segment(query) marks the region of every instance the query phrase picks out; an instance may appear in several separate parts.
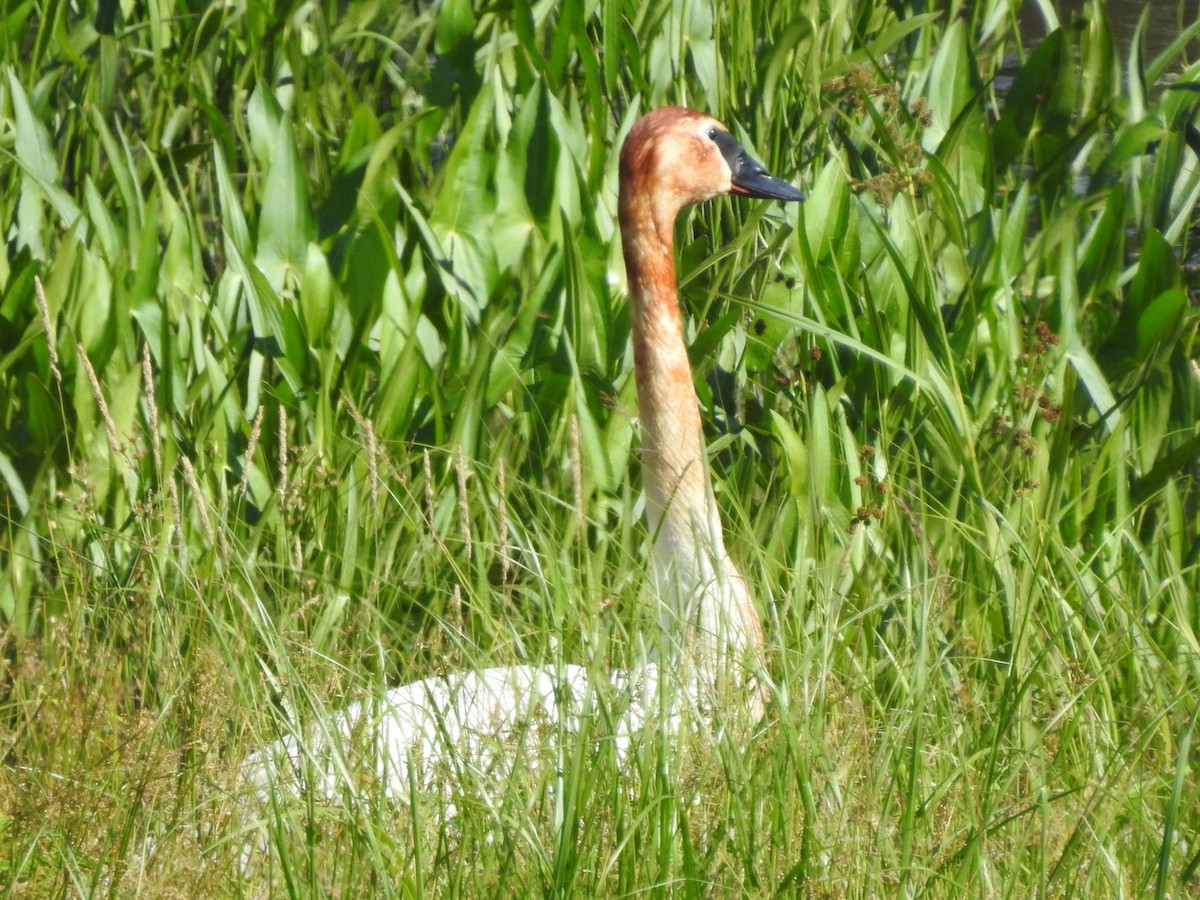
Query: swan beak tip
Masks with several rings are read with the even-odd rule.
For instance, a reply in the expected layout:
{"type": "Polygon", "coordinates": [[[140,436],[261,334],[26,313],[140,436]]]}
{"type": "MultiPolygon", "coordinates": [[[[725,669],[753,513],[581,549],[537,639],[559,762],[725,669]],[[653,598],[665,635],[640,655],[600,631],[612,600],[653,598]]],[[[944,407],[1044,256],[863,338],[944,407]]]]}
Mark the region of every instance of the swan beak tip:
{"type": "Polygon", "coordinates": [[[805,194],[786,180],[772,176],[762,171],[739,176],[732,184],[731,193],[756,199],[771,199],[787,202],[800,202],[806,199],[805,194]]]}

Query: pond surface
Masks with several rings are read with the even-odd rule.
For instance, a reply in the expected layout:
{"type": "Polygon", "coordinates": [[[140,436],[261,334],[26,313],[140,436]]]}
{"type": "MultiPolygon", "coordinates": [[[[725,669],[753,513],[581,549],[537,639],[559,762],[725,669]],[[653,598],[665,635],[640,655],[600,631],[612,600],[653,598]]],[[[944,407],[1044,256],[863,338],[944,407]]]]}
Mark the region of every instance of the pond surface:
{"type": "MultiPolygon", "coordinates": [[[[1108,0],[1105,6],[1109,21],[1119,46],[1122,59],[1126,58],[1138,24],[1145,8],[1149,8],[1149,16],[1144,36],[1146,59],[1151,59],[1167,47],[1183,28],[1195,21],[1200,14],[1200,0],[1157,0],[1151,3],[1144,0],[1108,0]]],[[[1026,0],[1019,17],[1023,37],[1033,43],[1046,35],[1047,27],[1036,3],[1026,0]]],[[[1066,24],[1088,5],[1081,0],[1055,0],[1053,4],[1061,24],[1066,24]]],[[[1197,47],[1194,41],[1191,48],[1194,59],[1197,47]]]]}

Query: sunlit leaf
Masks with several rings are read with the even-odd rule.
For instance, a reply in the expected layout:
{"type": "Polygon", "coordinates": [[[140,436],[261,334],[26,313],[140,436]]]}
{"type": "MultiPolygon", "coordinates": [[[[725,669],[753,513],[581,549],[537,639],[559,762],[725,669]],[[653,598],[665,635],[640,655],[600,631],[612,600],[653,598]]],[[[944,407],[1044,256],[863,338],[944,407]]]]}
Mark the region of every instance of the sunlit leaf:
{"type": "Polygon", "coordinates": [[[309,244],[315,237],[315,226],[307,183],[289,123],[284,119],[274,129],[270,164],[263,192],[262,210],[259,219],[255,263],[275,291],[282,290],[287,273],[298,276],[303,270],[309,244]]]}

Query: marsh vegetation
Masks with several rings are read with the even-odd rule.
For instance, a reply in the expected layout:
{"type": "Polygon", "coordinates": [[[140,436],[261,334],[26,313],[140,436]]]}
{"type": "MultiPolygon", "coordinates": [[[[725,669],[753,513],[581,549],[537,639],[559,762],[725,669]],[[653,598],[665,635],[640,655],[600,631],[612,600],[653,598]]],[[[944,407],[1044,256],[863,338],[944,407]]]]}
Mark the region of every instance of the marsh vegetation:
{"type": "Polygon", "coordinates": [[[18,0],[0,10],[0,620],[0,883],[17,896],[86,895],[679,895],[1184,896],[1200,886],[1195,738],[1200,624],[1200,374],[1190,256],[1200,195],[1200,70],[1186,54],[1197,24],[1156,55],[1116,47],[1099,1],[1027,50],[1012,2],[659,2],[216,3],[80,4],[18,0]],[[624,667],[659,639],[648,583],[626,287],[616,231],[616,147],[642,111],[673,102],[717,115],[767,168],[806,189],[805,205],[720,200],[684,217],[677,228],[681,289],[727,543],[766,622],[769,708],[748,739],[695,749],[652,737],[618,764],[601,717],[562,744],[557,768],[485,801],[464,793],[447,821],[439,797],[383,803],[361,782],[334,799],[305,793],[261,816],[271,853],[245,878],[247,826],[237,772],[247,753],[348,703],[438,672],[516,663],[624,667]],[[1014,53],[1018,71],[1002,97],[993,79],[1014,53]]]}

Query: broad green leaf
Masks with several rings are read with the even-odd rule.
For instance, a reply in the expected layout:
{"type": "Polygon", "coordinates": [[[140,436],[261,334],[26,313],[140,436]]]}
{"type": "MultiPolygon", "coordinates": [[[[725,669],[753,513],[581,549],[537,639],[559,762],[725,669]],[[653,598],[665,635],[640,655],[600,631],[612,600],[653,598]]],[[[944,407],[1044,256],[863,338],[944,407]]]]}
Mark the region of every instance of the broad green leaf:
{"type": "Polygon", "coordinates": [[[933,124],[922,134],[922,144],[927,150],[938,147],[966,106],[975,102],[977,91],[974,83],[977,79],[967,49],[966,24],[959,18],[948,27],[937,47],[929,73],[928,102],[933,124]]]}
{"type": "Polygon", "coordinates": [[[8,68],[10,95],[15,116],[15,138],[13,146],[16,156],[26,173],[36,181],[47,185],[56,183],[58,179],[58,165],[50,145],[49,133],[41,121],[36,118],[29,104],[29,100],[14,70],[8,68]]]}
{"type": "MultiPolygon", "coordinates": [[[[22,517],[29,512],[29,498],[28,493],[22,480],[14,467],[10,458],[4,452],[0,450],[0,476],[3,480],[8,492],[22,517]]],[[[7,613],[11,616],[13,610],[9,609],[7,613]]]]}
{"type": "Polygon", "coordinates": [[[1106,429],[1110,434],[1116,432],[1121,425],[1122,415],[1108,381],[1092,356],[1081,343],[1076,342],[1067,347],[1066,355],[1088,393],[1096,410],[1103,419],[1106,429]]]}
{"type": "Polygon", "coordinates": [[[456,298],[470,319],[475,322],[495,283],[496,270],[488,243],[480,240],[495,211],[495,198],[490,186],[494,162],[493,150],[489,145],[493,110],[491,91],[481,91],[478,96],[446,162],[428,221],[429,229],[438,236],[438,242],[445,252],[437,261],[447,266],[451,277],[444,279],[447,292],[456,298]]]}
{"type": "Polygon", "coordinates": [[[435,105],[449,107],[458,98],[469,104],[476,98],[481,80],[475,66],[476,42],[474,36],[476,20],[471,0],[443,0],[438,11],[434,42],[437,52],[430,81],[429,98],[435,105]]]}
{"type": "Polygon", "coordinates": [[[609,97],[616,94],[622,55],[619,51],[623,28],[622,0],[601,0],[603,31],[607,38],[606,50],[601,54],[604,66],[604,86],[609,97]]]}
{"type": "Polygon", "coordinates": [[[784,92],[779,90],[780,80],[790,75],[796,62],[796,49],[802,40],[813,38],[813,23],[806,19],[801,18],[790,23],[773,42],[758,66],[760,73],[760,92],[763,120],[770,120],[776,115],[775,104],[777,96],[783,96],[784,92]]]}
{"type": "Polygon", "coordinates": [[[1079,52],[1082,68],[1080,80],[1081,98],[1079,109],[1080,114],[1087,117],[1104,114],[1110,102],[1114,84],[1118,84],[1121,77],[1116,44],[1102,3],[1092,3],[1085,26],[1080,29],[1081,38],[1079,52]]]}
{"type": "Polygon", "coordinates": [[[1121,130],[1117,139],[1108,149],[1091,179],[1093,185],[1105,185],[1126,171],[1131,160],[1137,157],[1149,154],[1155,143],[1165,138],[1167,133],[1161,123],[1151,120],[1141,120],[1121,130]]]}
{"type": "Polygon", "coordinates": [[[1065,77],[1065,68],[1071,64],[1066,57],[1069,50],[1062,29],[1050,33],[1027,59],[1015,78],[1005,98],[1003,112],[993,131],[994,168],[998,172],[1008,167],[1022,152],[1040,114],[1057,94],[1059,84],[1065,77]]]}
{"type": "Polygon", "coordinates": [[[498,162],[497,191],[501,208],[513,209],[519,198],[524,198],[528,209],[545,231],[548,231],[555,191],[555,180],[548,176],[555,170],[559,153],[559,140],[551,124],[549,101],[540,81],[517,110],[502,160],[498,162]]]}
{"type": "Polygon", "coordinates": [[[393,439],[401,439],[407,434],[414,415],[417,397],[422,389],[429,390],[429,374],[422,360],[416,339],[408,341],[393,367],[381,372],[380,391],[376,402],[374,418],[382,436],[393,439]]]}
{"type": "Polygon", "coordinates": [[[1123,186],[1117,185],[1109,192],[1103,212],[1092,228],[1086,239],[1078,280],[1081,300],[1086,303],[1096,298],[1111,294],[1116,288],[1117,279],[1121,271],[1125,247],[1125,192],[1123,186]]]}
{"type": "Polygon", "coordinates": [[[335,300],[335,287],[326,257],[316,244],[309,244],[297,301],[301,320],[308,342],[313,346],[326,346],[330,336],[328,330],[331,321],[335,300]]]}
{"type": "Polygon", "coordinates": [[[1179,329],[1183,316],[1189,306],[1187,292],[1182,288],[1173,288],[1160,295],[1149,304],[1137,320],[1137,329],[1136,357],[1139,362],[1148,359],[1152,351],[1164,345],[1173,344],[1181,337],[1179,329]]]}
{"type": "Polygon", "coordinates": [[[1000,231],[999,248],[1000,278],[1007,283],[1015,279],[1026,268],[1026,257],[1028,218],[1028,211],[1031,189],[1028,183],[1024,182],[1000,214],[1003,216],[1000,231]]]}
{"type": "Polygon", "coordinates": [[[251,94],[246,110],[246,120],[249,127],[251,146],[258,164],[264,169],[268,168],[278,143],[277,131],[283,120],[283,112],[275,96],[260,83],[255,88],[251,94]]]}
{"type": "Polygon", "coordinates": [[[1200,435],[1191,437],[1167,453],[1160,455],[1151,469],[1133,483],[1131,490],[1131,500],[1136,505],[1140,505],[1148,500],[1155,494],[1169,484],[1170,479],[1193,468],[1200,455],[1200,435]]]}
{"type": "Polygon", "coordinates": [[[682,24],[683,36],[682,46],[686,47],[694,74],[704,92],[704,106],[709,109],[717,109],[719,104],[719,88],[716,43],[714,39],[714,7],[707,3],[694,2],[683,5],[684,15],[682,24]]]}
{"type": "Polygon", "coordinates": [[[808,194],[804,210],[804,231],[808,244],[812,249],[815,259],[819,262],[838,250],[845,235],[848,224],[849,210],[849,190],[845,160],[833,156],[825,165],[808,194]]]}
{"type": "Polygon", "coordinates": [[[800,436],[786,419],[775,411],[770,411],[772,429],[781,445],[790,480],[790,494],[797,499],[807,498],[809,494],[810,472],[809,457],[803,441],[800,436]]]}
{"type": "MultiPolygon", "coordinates": [[[[1177,62],[1182,52],[1200,33],[1200,17],[1192,21],[1183,23],[1184,26],[1166,47],[1152,60],[1145,67],[1145,76],[1149,83],[1157,84],[1169,67],[1177,62]]],[[[1148,6],[1143,11],[1148,12],[1148,6]]]]}
{"type": "Polygon", "coordinates": [[[820,508],[835,504],[837,477],[834,465],[833,442],[833,425],[826,391],[819,384],[813,391],[808,401],[807,436],[807,446],[810,477],[809,486],[816,491],[813,499],[820,508]]]}
{"type": "Polygon", "coordinates": [[[124,237],[91,178],[87,177],[84,186],[84,192],[89,220],[100,242],[109,265],[115,267],[123,263],[124,237]]]}
{"type": "Polygon", "coordinates": [[[822,79],[825,80],[846,73],[851,65],[871,65],[873,61],[881,58],[894,51],[899,44],[915,32],[929,25],[941,17],[941,12],[935,12],[908,16],[903,19],[890,24],[870,40],[862,49],[858,49],[848,54],[840,54],[822,73],[822,79]]]}
{"type": "MultiPolygon", "coordinates": [[[[159,241],[160,237],[158,217],[152,214],[148,214],[142,217],[142,224],[137,247],[137,255],[134,266],[134,278],[130,290],[130,298],[131,306],[136,308],[144,304],[156,304],[161,270],[159,241]]],[[[153,190],[147,199],[147,206],[152,209],[157,201],[157,192],[153,190]]]]}
{"type": "Polygon", "coordinates": [[[248,256],[252,249],[249,230],[241,203],[241,198],[235,188],[224,154],[219,143],[213,143],[213,163],[218,195],[222,217],[222,233],[225,240],[231,245],[226,252],[248,256]]]}
{"type": "Polygon", "coordinates": [[[128,242],[132,246],[132,234],[141,228],[141,218],[144,208],[141,186],[131,170],[131,155],[126,133],[115,124],[116,136],[100,108],[95,108],[89,120],[92,129],[98,135],[103,152],[106,171],[115,179],[125,213],[128,242]]]}
{"type": "MultiPolygon", "coordinates": [[[[797,332],[794,324],[775,315],[756,315],[747,336],[745,356],[746,371],[753,373],[769,371],[777,350],[784,341],[797,332]]],[[[766,306],[790,311],[798,315],[803,313],[804,291],[794,283],[790,287],[786,281],[772,280],[766,284],[760,294],[761,303],[766,306]]],[[[690,349],[690,353],[694,354],[701,349],[697,347],[702,338],[713,345],[742,320],[744,311],[736,307],[704,331],[690,349]]],[[[713,349],[705,347],[702,354],[707,356],[713,349]]]]}
{"type": "Polygon", "coordinates": [[[102,259],[97,259],[94,253],[85,250],[79,254],[75,276],[83,283],[87,284],[86,309],[80,317],[77,326],[78,339],[90,354],[107,349],[106,344],[112,340],[115,323],[112,317],[112,289],[111,271],[102,259]]]}
{"type": "MultiPolygon", "coordinates": [[[[605,350],[607,346],[607,319],[606,312],[592,288],[586,272],[583,255],[584,248],[573,242],[569,242],[564,248],[564,281],[563,285],[566,317],[565,325],[570,339],[574,363],[584,372],[604,371],[606,367],[605,350]]],[[[563,233],[569,232],[569,226],[564,222],[563,233]]]]}
{"type": "Polygon", "coordinates": [[[454,245],[453,249],[444,246],[432,227],[405,189],[398,182],[395,186],[399,197],[421,238],[424,249],[429,259],[439,271],[442,285],[447,293],[454,298],[469,321],[475,322],[479,320],[482,307],[474,290],[479,283],[494,275],[486,269],[489,262],[480,251],[478,241],[468,234],[453,232],[454,245]]]}
{"type": "MultiPolygon", "coordinates": [[[[1111,371],[1144,361],[1144,351],[1141,334],[1144,328],[1157,333],[1158,316],[1154,316],[1146,325],[1142,324],[1143,317],[1151,304],[1169,295],[1179,280],[1179,269],[1172,249],[1159,232],[1151,228],[1146,234],[1137,270],[1125,293],[1125,298],[1116,322],[1100,350],[1100,359],[1105,368],[1111,371]]],[[[1166,304],[1173,306],[1173,301],[1167,300],[1166,304]]]]}
{"type": "Polygon", "coordinates": [[[391,370],[400,363],[402,355],[406,353],[413,337],[413,324],[408,300],[405,296],[395,271],[388,273],[381,295],[381,305],[379,319],[373,333],[373,338],[378,344],[377,350],[381,368],[386,371],[391,370]]]}
{"type": "Polygon", "coordinates": [[[315,239],[316,233],[306,175],[297,151],[289,122],[283,119],[274,131],[270,166],[265,183],[259,220],[255,263],[275,292],[282,292],[288,272],[298,278],[303,271],[310,242],[315,239]]]}
{"type": "MultiPolygon", "coordinates": [[[[64,226],[73,227],[81,219],[81,212],[75,201],[58,183],[58,166],[51,148],[48,130],[35,116],[20,82],[13,70],[9,69],[9,86],[16,121],[14,148],[16,158],[24,173],[17,216],[19,244],[28,247],[35,258],[44,259],[47,251],[43,243],[44,217],[41,198],[48,200],[54,208],[64,226]]],[[[79,237],[86,240],[86,231],[80,231],[79,237]]]]}
{"type": "Polygon", "coordinates": [[[615,473],[611,471],[609,459],[603,436],[592,412],[595,406],[585,389],[582,379],[576,378],[574,409],[578,424],[583,465],[589,482],[604,490],[610,491],[616,489],[615,473]]]}

